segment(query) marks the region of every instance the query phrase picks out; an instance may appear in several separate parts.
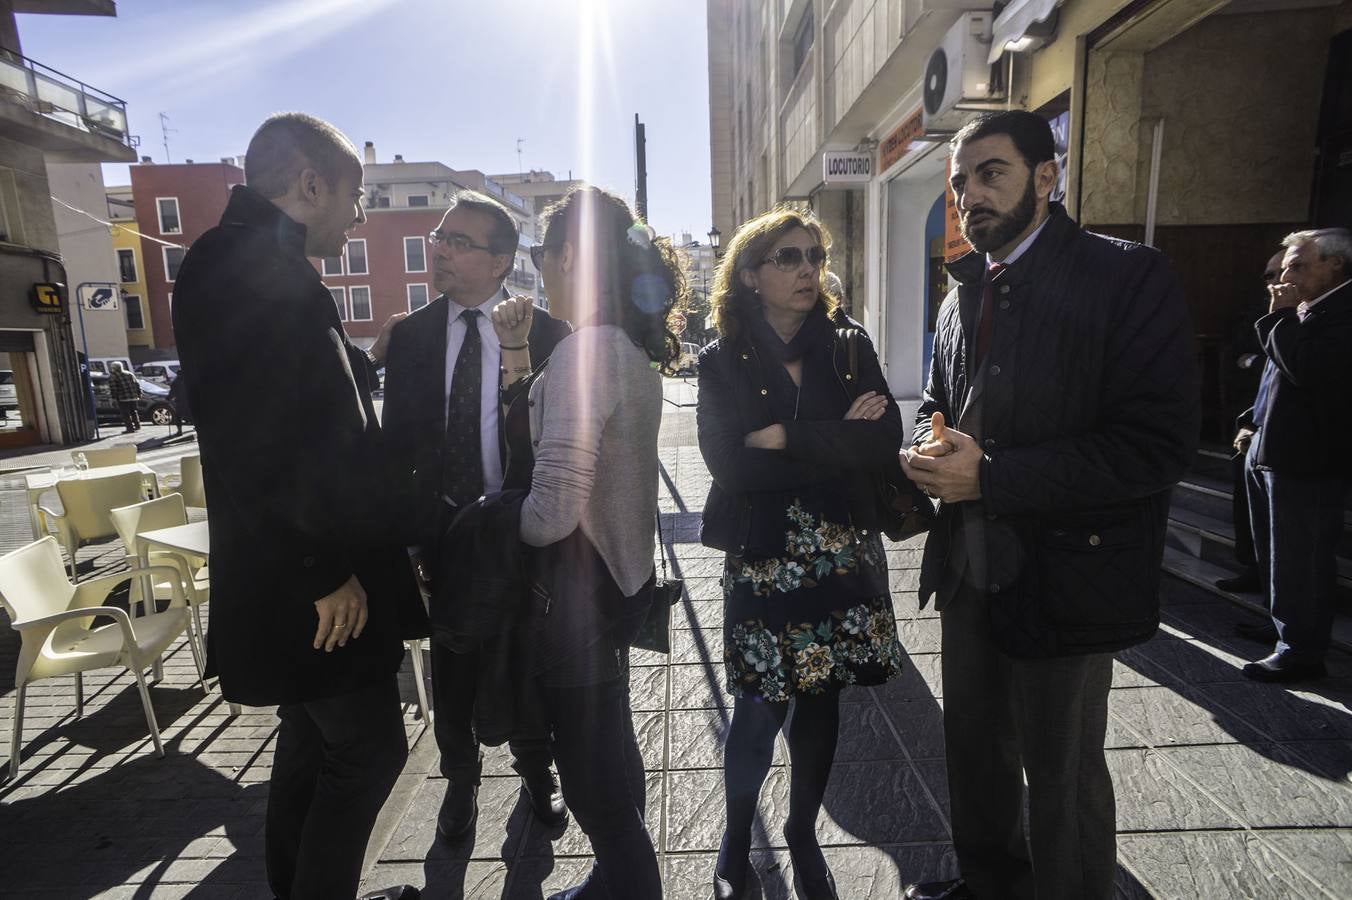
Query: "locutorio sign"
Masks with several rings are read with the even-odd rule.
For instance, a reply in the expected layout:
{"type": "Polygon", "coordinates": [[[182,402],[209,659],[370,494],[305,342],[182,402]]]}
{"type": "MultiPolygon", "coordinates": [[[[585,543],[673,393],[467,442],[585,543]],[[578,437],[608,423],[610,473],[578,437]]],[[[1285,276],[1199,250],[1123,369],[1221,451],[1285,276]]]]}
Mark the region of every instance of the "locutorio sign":
{"type": "Polygon", "coordinates": [[[868,183],[871,179],[874,171],[874,158],[872,153],[849,151],[825,151],[823,155],[823,179],[826,184],[868,183]]]}

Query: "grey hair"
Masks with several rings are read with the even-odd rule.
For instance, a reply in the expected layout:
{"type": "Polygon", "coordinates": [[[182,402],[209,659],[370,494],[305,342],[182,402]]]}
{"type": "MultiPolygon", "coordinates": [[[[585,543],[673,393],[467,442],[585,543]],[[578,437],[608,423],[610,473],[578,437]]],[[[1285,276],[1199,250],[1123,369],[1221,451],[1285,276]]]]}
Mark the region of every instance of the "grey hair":
{"type": "Polygon", "coordinates": [[[1352,273],[1352,232],[1345,228],[1323,228],[1290,233],[1281,242],[1283,247],[1290,248],[1311,245],[1315,247],[1321,258],[1335,257],[1341,259],[1344,273],[1352,273]]]}
{"type": "Polygon", "coordinates": [[[121,372],[123,367],[119,361],[112,361],[109,367],[110,371],[114,371],[121,372]]]}

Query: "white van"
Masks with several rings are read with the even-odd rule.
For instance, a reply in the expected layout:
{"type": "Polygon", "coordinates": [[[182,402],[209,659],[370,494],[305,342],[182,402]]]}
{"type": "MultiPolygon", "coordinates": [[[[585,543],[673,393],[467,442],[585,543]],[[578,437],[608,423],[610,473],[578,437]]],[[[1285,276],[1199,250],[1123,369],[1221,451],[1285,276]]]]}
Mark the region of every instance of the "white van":
{"type": "Polygon", "coordinates": [[[115,361],[121,363],[122,370],[133,374],[135,371],[129,359],[124,357],[98,357],[89,359],[89,367],[91,371],[106,375],[110,374],[110,364],[115,361]]]}
{"type": "Polygon", "coordinates": [[[136,369],[136,373],[141,379],[167,387],[177,378],[180,367],[179,360],[160,360],[141,364],[136,369]]]}

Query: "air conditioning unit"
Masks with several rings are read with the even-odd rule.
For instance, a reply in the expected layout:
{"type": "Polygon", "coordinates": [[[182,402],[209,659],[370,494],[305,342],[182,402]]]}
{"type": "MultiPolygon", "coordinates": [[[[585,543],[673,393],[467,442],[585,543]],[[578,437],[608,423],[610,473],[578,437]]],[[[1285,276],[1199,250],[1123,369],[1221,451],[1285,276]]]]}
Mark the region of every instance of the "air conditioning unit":
{"type": "Polygon", "coordinates": [[[992,14],[988,12],[964,12],[931,55],[925,69],[923,88],[923,126],[926,134],[954,134],[977,110],[995,108],[1005,99],[1004,86],[997,81],[987,60],[992,38],[992,14]]]}

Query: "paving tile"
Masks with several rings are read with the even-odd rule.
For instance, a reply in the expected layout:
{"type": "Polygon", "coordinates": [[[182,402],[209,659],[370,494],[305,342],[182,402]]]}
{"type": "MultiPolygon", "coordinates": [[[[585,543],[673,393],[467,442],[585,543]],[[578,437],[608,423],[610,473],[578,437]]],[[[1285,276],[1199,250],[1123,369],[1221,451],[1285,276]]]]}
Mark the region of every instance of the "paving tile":
{"type": "Polygon", "coordinates": [[[1222,829],[1238,829],[1243,825],[1235,816],[1187,780],[1160,754],[1164,751],[1123,749],[1107,751],[1106,758],[1113,781],[1115,796],[1120,799],[1117,808],[1117,826],[1119,830],[1135,832],[1222,829]]]}
{"type": "Polygon", "coordinates": [[[1281,741],[1352,739],[1352,716],[1346,711],[1324,703],[1316,695],[1306,695],[1274,685],[1247,682],[1236,684],[1213,684],[1198,686],[1199,702],[1213,705],[1233,716],[1240,716],[1267,739],[1281,741]]]}
{"type": "Polygon", "coordinates": [[[1293,864],[1316,883],[1327,888],[1338,889],[1352,883],[1352,828],[1312,830],[1273,830],[1256,832],[1264,846],[1263,859],[1277,858],[1283,864],[1293,864]]]}
{"type": "MultiPolygon", "coordinates": [[[[567,822],[561,827],[547,828],[528,814],[525,838],[519,849],[519,856],[524,859],[559,857],[590,857],[592,853],[591,844],[574,817],[570,816],[567,822]]],[[[646,804],[645,819],[649,833],[656,845],[659,840],[663,802],[663,778],[661,773],[648,773],[646,777],[646,804]]],[[[511,854],[503,854],[509,859],[511,854]]]]}
{"type": "MultiPolygon", "coordinates": [[[[901,739],[902,744],[912,759],[943,759],[944,750],[943,714],[940,705],[933,699],[918,700],[899,700],[891,701],[881,707],[880,713],[890,719],[901,739]]],[[[866,706],[862,704],[851,704],[845,709],[850,710],[866,706]]],[[[847,720],[842,713],[842,725],[847,720]]]]}
{"type": "Polygon", "coordinates": [[[667,709],[667,689],[668,673],[666,667],[647,667],[630,669],[630,696],[631,708],[636,712],[661,711],[667,709]]]}
{"type": "Polygon", "coordinates": [[[889,723],[889,713],[885,712],[875,704],[849,704],[842,708],[835,760],[837,764],[866,761],[890,762],[903,759],[902,749],[889,724],[898,725],[903,723],[889,723]]]}
{"type": "Polygon", "coordinates": [[[1118,837],[1119,856],[1128,860],[1141,879],[1142,886],[1156,896],[1163,898],[1281,898],[1318,896],[1315,885],[1286,861],[1275,858],[1257,835],[1243,832],[1196,832],[1179,834],[1123,834],[1118,837]]]}
{"type": "Polygon", "coordinates": [[[485,898],[501,898],[505,900],[540,900],[554,893],[582,882],[591,870],[593,860],[589,857],[538,857],[518,859],[510,864],[506,890],[501,893],[484,894],[485,898]]]}
{"type": "Polygon", "coordinates": [[[519,778],[487,777],[482,779],[478,798],[479,816],[473,834],[453,843],[441,839],[436,832],[436,818],[449,781],[441,778],[430,778],[420,786],[409,809],[392,835],[381,856],[383,861],[406,862],[465,860],[489,860],[513,857],[525,833],[531,812],[520,796],[519,778]]]}
{"type": "Polygon", "coordinates": [[[671,692],[670,709],[731,709],[732,699],[724,689],[724,673],[721,665],[712,668],[701,665],[676,665],[671,667],[671,692]]]}
{"type": "Polygon", "coordinates": [[[1168,686],[1111,690],[1109,697],[1109,717],[1106,746],[1114,748],[1195,744],[1223,744],[1258,740],[1261,736],[1244,721],[1225,712],[1207,708],[1193,701],[1192,695],[1184,696],[1168,686]]]}
{"type": "Polygon", "coordinates": [[[370,891],[399,884],[411,884],[422,889],[422,896],[427,900],[494,900],[501,897],[508,878],[507,866],[500,861],[429,860],[425,863],[393,863],[381,862],[372,868],[363,882],[363,891],[370,891]]]}

